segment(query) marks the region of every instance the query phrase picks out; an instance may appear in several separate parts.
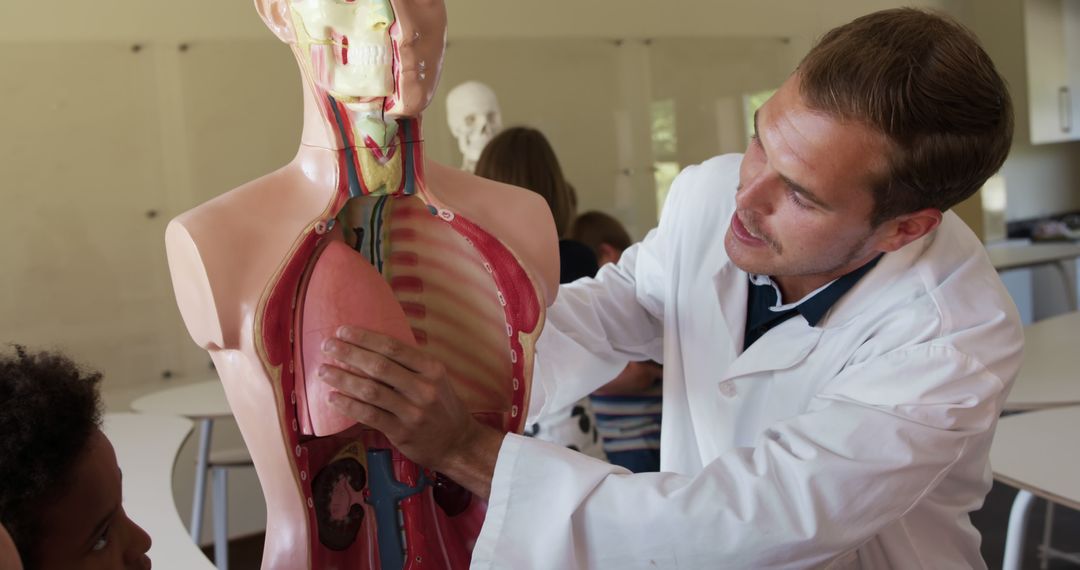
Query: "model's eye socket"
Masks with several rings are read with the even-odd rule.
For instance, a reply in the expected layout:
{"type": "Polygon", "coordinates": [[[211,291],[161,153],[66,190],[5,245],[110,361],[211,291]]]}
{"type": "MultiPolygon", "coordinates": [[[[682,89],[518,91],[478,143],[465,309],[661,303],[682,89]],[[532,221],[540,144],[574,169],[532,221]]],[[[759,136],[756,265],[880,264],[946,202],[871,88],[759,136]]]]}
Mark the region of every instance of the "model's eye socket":
{"type": "Polygon", "coordinates": [[[474,114],[470,114],[465,117],[465,122],[466,126],[471,127],[475,125],[476,121],[476,117],[474,114]]]}

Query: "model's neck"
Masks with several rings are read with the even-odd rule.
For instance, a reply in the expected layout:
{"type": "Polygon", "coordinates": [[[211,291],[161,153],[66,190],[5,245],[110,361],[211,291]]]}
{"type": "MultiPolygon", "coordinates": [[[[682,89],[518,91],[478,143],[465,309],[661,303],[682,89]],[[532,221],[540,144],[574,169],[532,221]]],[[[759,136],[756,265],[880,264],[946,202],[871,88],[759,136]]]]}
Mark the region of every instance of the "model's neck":
{"type": "Polygon", "coordinates": [[[423,187],[423,146],[419,118],[394,118],[386,116],[382,108],[382,99],[371,103],[341,101],[325,93],[311,93],[305,93],[305,120],[302,144],[308,148],[329,150],[337,153],[338,208],[348,199],[363,196],[394,195],[412,195],[423,187]]]}

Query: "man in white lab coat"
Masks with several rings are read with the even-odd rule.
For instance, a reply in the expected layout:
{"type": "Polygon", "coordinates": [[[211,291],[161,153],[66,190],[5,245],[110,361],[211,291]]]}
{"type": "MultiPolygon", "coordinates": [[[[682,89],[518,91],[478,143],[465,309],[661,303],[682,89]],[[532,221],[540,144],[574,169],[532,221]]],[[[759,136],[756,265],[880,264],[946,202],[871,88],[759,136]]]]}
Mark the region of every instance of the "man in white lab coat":
{"type": "Polygon", "coordinates": [[[665,366],[662,473],[638,475],[557,447],[481,427],[463,412],[438,362],[377,335],[346,328],[328,348],[361,375],[337,371],[327,379],[344,394],[335,401],[347,413],[387,434],[405,454],[489,499],[488,517],[472,557],[475,568],[799,568],[848,565],[869,568],[982,568],[978,534],[969,521],[991,485],[987,454],[998,415],[1019,365],[1023,337],[1017,314],[978,240],[949,208],[974,193],[1004,162],[1012,136],[1011,102],[1003,81],[971,33],[943,17],[912,10],[894,10],[869,15],[828,33],[755,117],[756,134],[744,155],[722,156],[685,170],[674,183],[660,226],[593,279],[562,288],[538,348],[533,412],[557,408],[594,390],[629,360],[658,360],[665,366]]]}

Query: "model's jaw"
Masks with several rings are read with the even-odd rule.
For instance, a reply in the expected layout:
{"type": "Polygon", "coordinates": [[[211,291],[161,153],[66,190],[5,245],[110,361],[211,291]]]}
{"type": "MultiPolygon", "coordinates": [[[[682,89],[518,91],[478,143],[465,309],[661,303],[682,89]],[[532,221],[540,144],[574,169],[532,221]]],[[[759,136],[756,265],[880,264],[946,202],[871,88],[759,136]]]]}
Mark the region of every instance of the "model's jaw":
{"type": "Polygon", "coordinates": [[[296,45],[300,56],[317,86],[338,100],[348,103],[377,103],[381,108],[383,99],[394,95],[395,51],[390,38],[390,28],[395,23],[393,11],[385,1],[360,0],[354,3],[342,4],[308,1],[293,2],[290,6],[296,37],[296,45]],[[365,2],[367,7],[356,7],[365,2]]]}

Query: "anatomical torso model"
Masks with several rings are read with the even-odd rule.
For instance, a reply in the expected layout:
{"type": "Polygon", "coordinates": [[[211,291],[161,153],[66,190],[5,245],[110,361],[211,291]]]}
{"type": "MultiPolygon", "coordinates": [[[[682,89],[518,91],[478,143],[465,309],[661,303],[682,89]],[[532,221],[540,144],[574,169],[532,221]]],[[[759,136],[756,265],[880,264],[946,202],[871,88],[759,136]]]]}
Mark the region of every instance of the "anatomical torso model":
{"type": "Polygon", "coordinates": [[[180,311],[193,338],[211,354],[256,467],[268,506],[264,569],[466,568],[484,516],[485,505],[451,480],[407,460],[379,433],[338,414],[327,402],[331,389],[314,376],[326,359],[319,347],[341,325],[356,325],[416,345],[445,364],[457,393],[479,420],[501,430],[520,432],[525,419],[535,343],[556,290],[558,267],[555,229],[544,201],[534,193],[484,180],[425,160],[419,114],[430,101],[440,73],[445,39],[445,8],[441,0],[255,0],[262,18],[277,36],[292,46],[305,80],[305,120],[301,148],[292,163],[176,217],[166,232],[169,263],[180,311]]]}

